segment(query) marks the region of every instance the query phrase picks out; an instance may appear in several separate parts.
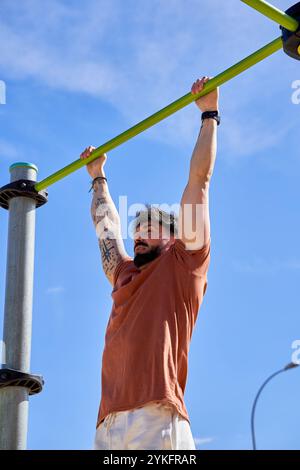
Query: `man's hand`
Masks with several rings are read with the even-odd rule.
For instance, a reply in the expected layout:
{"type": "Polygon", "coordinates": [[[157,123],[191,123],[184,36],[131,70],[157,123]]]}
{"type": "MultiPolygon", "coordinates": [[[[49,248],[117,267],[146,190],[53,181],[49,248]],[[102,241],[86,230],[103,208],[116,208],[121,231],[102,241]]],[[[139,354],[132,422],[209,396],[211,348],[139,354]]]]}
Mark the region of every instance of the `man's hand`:
{"type": "MultiPolygon", "coordinates": [[[[107,158],[107,154],[102,155],[85,166],[87,166],[87,170],[89,174],[92,178],[93,179],[98,176],[105,176],[104,174],[104,170],[103,168],[107,158]]],[[[80,158],[83,160],[89,157],[91,154],[95,149],[95,147],[91,146],[89,146],[81,153],[80,158]]]]}
{"type": "MultiPolygon", "coordinates": [[[[209,111],[218,110],[218,104],[219,90],[217,87],[216,89],[206,95],[201,97],[197,100],[195,102],[197,106],[202,112],[209,111]]],[[[201,92],[205,84],[209,79],[209,77],[205,76],[201,78],[203,79],[197,79],[193,84],[191,89],[191,93],[193,94],[197,94],[201,92]]]]}

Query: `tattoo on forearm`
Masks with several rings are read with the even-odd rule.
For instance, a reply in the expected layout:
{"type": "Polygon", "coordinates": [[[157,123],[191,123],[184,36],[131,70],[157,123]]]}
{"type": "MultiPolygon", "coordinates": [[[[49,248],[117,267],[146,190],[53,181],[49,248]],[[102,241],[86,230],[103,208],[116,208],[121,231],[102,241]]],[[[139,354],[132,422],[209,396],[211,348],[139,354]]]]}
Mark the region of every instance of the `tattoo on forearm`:
{"type": "Polygon", "coordinates": [[[102,262],[102,266],[104,271],[107,276],[112,278],[115,269],[121,258],[120,252],[121,252],[120,248],[118,245],[118,240],[107,238],[109,239],[100,239],[98,241],[101,254],[102,262]]]}
{"type": "Polygon", "coordinates": [[[109,241],[107,240],[102,240],[101,243],[100,250],[101,248],[102,258],[103,262],[108,262],[110,261],[112,256],[111,252],[114,248],[113,246],[109,246],[109,241]]]}
{"type": "Polygon", "coordinates": [[[104,197],[100,197],[99,199],[99,196],[96,200],[96,205],[95,203],[96,209],[100,204],[104,204],[107,203],[107,199],[104,197]]]}
{"type": "Polygon", "coordinates": [[[104,193],[103,195],[95,194],[92,203],[91,212],[93,221],[96,229],[101,256],[103,269],[111,283],[113,280],[113,274],[118,263],[127,255],[123,243],[120,233],[120,225],[119,216],[110,195],[104,193]]]}

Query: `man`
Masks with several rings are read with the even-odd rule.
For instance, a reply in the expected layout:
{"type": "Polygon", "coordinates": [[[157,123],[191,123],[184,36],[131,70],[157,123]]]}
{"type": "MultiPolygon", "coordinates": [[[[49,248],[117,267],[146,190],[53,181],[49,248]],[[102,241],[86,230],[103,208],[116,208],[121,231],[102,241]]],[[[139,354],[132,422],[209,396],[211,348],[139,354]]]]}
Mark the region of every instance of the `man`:
{"type": "MultiPolygon", "coordinates": [[[[151,206],[138,213],[135,221],[134,244],[134,259],[130,258],[126,253],[122,239],[119,215],[109,193],[104,167],[107,158],[105,154],[87,165],[87,169],[93,180],[92,186],[94,190],[91,212],[98,237],[104,271],[113,288],[112,292],[113,304],[107,327],[102,362],[102,393],[95,440],[95,449],[117,450],[132,449],[195,449],[189,418],[184,402],[184,392],[187,378],[188,354],[192,333],[207,285],[207,276],[210,254],[209,187],[216,156],[216,130],[219,123],[218,110],[218,88],[195,101],[202,113],[202,124],[190,164],[189,178],[181,199],[179,218],[151,206]]],[[[192,94],[198,94],[208,80],[208,76],[194,82],[191,89],[192,94]]],[[[82,160],[89,157],[95,147],[88,147],[81,155],[82,160]]]]}

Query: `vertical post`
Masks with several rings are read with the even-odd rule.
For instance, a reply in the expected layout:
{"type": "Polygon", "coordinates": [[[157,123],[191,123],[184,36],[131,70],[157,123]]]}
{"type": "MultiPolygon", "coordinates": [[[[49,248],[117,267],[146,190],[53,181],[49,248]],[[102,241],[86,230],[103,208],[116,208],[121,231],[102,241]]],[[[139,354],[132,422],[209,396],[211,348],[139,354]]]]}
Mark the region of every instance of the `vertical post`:
{"type": "MultiPolygon", "coordinates": [[[[28,197],[13,197],[9,202],[9,214],[5,297],[4,318],[3,343],[4,356],[2,361],[7,367],[28,373],[30,369],[31,335],[34,261],[35,223],[36,201],[28,197]]],[[[0,389],[0,450],[17,450],[26,449],[27,441],[28,409],[28,389],[20,386],[10,386],[0,389]]],[[[11,182],[21,179],[36,181],[38,169],[34,164],[20,162],[10,166],[11,182]]]]}

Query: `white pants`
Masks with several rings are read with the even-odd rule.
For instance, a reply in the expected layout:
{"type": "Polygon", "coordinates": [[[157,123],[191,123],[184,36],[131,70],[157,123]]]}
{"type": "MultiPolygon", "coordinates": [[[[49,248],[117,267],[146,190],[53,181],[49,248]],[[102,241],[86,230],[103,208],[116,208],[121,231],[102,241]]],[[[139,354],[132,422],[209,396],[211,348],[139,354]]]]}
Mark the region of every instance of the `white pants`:
{"type": "Polygon", "coordinates": [[[189,422],[179,415],[175,409],[167,405],[157,402],[152,402],[144,406],[129,410],[118,412],[114,412],[108,415],[97,428],[94,444],[94,450],[194,450],[196,449],[189,422]]]}

